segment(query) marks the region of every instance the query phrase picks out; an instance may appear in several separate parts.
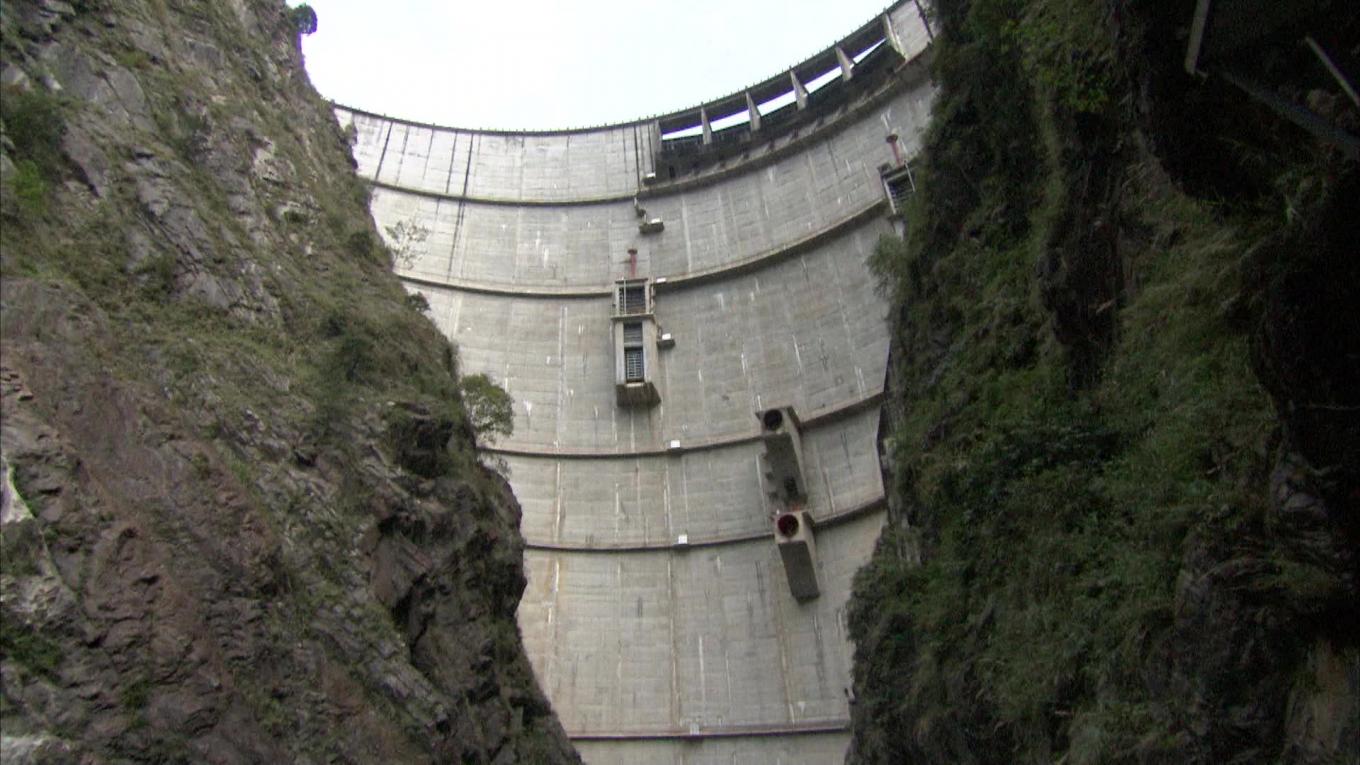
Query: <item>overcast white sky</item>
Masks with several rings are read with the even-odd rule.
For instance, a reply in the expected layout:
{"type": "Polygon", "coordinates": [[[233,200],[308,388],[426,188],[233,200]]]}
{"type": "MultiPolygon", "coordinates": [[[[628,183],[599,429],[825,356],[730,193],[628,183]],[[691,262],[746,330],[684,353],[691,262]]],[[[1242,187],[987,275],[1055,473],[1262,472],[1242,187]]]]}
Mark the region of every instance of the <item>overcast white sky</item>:
{"type": "Polygon", "coordinates": [[[307,0],[318,16],[318,31],[302,40],[309,76],[322,95],[346,105],[409,119],[459,127],[549,129],[613,123],[683,109],[756,83],[820,51],[880,13],[892,0],[686,0],[682,3],[653,0],[385,0],[307,0]]]}

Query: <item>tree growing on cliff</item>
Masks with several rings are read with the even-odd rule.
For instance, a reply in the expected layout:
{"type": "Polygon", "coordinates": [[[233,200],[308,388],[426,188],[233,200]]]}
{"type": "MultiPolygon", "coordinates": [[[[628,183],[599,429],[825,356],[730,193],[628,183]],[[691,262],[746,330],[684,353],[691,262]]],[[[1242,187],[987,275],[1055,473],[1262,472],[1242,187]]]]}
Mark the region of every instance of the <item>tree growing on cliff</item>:
{"type": "Polygon", "coordinates": [[[513,431],[513,401],[510,395],[487,376],[481,373],[462,377],[459,383],[459,387],[468,416],[477,433],[478,440],[486,444],[501,436],[509,436],[513,431]]]}
{"type": "Polygon", "coordinates": [[[303,3],[289,10],[289,17],[299,35],[309,35],[317,32],[317,15],[309,4],[303,3]]]}

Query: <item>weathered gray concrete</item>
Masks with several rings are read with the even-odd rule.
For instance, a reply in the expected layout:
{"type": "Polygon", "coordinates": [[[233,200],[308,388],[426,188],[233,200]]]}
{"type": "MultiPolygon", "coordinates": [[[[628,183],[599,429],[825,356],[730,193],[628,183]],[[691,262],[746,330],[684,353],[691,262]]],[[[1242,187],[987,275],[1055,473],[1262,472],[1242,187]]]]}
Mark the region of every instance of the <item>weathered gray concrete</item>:
{"type": "MultiPolygon", "coordinates": [[[[534,543],[573,546],[673,545],[683,534],[691,544],[768,533],[772,508],[761,493],[756,473],[760,443],[750,440],[675,455],[573,458],[504,454],[517,495],[525,512],[521,531],[534,543]]],[[[806,507],[819,519],[856,511],[882,498],[883,494],[874,442],[878,410],[870,408],[804,432],[804,444],[809,498],[806,507]]]]}
{"type": "Polygon", "coordinates": [[[414,195],[381,187],[374,190],[373,211],[382,221],[406,221],[431,231],[427,239],[412,245],[410,266],[404,263],[398,272],[436,281],[457,280],[522,287],[598,284],[623,276],[627,266],[620,254],[637,247],[642,272],[658,276],[683,274],[722,266],[774,252],[842,222],[883,197],[877,167],[893,158],[883,135],[897,131],[907,151],[915,152],[929,106],[929,84],[921,83],[890,100],[877,114],[877,119],[860,122],[753,172],[724,178],[708,186],[642,200],[648,217],[660,217],[667,227],[667,236],[641,236],[631,198],[574,206],[518,206],[414,195]]]}
{"type": "MultiPolygon", "coordinates": [[[[405,249],[396,270],[430,303],[432,319],[458,344],[464,371],[488,373],[514,397],[515,433],[489,449],[506,467],[522,507],[529,584],[520,608],[521,632],[539,680],[589,763],[822,763],[839,759],[847,742],[850,647],[844,613],[854,571],[870,555],[882,522],[884,494],[875,442],[888,347],[886,307],[864,262],[889,226],[878,167],[893,158],[884,137],[895,131],[909,154],[918,148],[932,96],[920,60],[854,77],[833,100],[812,93],[807,119],[748,135],[735,155],[699,145],[694,165],[644,184],[641,175],[656,169],[661,130],[701,111],[578,132],[495,133],[416,125],[339,108],[340,122],[355,125],[359,174],[377,181],[372,208],[380,226],[415,225],[431,232],[405,249]],[[822,595],[801,603],[792,597],[771,531],[772,501],[760,490],[758,409],[792,405],[801,419],[807,511],[816,522],[816,573],[822,595]],[[653,407],[620,408],[616,400],[610,323],[613,280],[628,275],[627,249],[637,248],[637,275],[656,278],[655,321],[676,343],[648,360],[661,401],[653,407]],[[641,235],[633,195],[665,231],[641,235]]],[[[928,38],[911,0],[887,11],[889,44],[916,59],[928,38]]],[[[706,105],[704,111],[769,95],[788,73],[706,105]]],[[[838,43],[858,47],[885,26],[880,18],[838,43]]],[[[831,47],[801,71],[840,61],[831,47]]]]}
{"type": "Polygon", "coordinates": [[[593,765],[716,765],[787,765],[793,763],[834,763],[842,760],[846,744],[845,734],[829,734],[795,735],[787,734],[769,737],[718,738],[672,741],[577,741],[576,745],[585,760],[593,765]]]}
{"type": "Polygon", "coordinates": [[[793,405],[803,415],[844,406],[880,391],[885,374],[885,307],[863,262],[880,235],[891,230],[876,220],[820,247],[750,273],[690,288],[657,293],[656,314],[660,328],[676,337],[675,347],[658,353],[661,404],[651,409],[620,409],[615,406],[608,328],[610,297],[565,300],[521,295],[497,295],[419,285],[414,287],[428,299],[435,322],[458,343],[466,369],[487,372],[515,396],[515,434],[504,444],[528,448],[622,452],[661,448],[674,438],[687,445],[755,433],[754,411],[776,405],[793,405]]]}
{"type": "Polygon", "coordinates": [[[813,722],[836,723],[848,717],[845,694],[849,684],[850,650],[844,627],[845,596],[855,569],[873,551],[882,515],[873,513],[819,533],[818,574],[827,595],[801,604],[790,595],[777,551],[768,538],[685,551],[599,553],[532,550],[525,552],[530,584],[521,605],[521,626],[537,675],[570,733],[660,733],[748,726],[772,727],[813,722]]]}
{"type": "MultiPolygon", "coordinates": [[[[581,130],[508,132],[467,130],[407,122],[342,107],[336,110],[342,125],[354,125],[356,136],[354,151],[360,176],[399,188],[447,196],[518,203],[553,202],[578,205],[581,201],[632,197],[638,190],[641,176],[655,167],[649,162],[661,139],[652,133],[654,119],[581,130]]],[[[928,47],[929,37],[911,0],[889,10],[894,40],[909,60],[920,55],[928,47]]],[[[759,161],[802,140],[806,134],[791,135],[772,132],[736,164],[759,161]]],[[[885,113],[902,121],[900,127],[917,128],[925,124],[924,102],[919,97],[885,113]]],[[[730,165],[707,169],[700,175],[722,175],[730,165]]],[[[857,161],[859,153],[841,153],[857,161]]]]}

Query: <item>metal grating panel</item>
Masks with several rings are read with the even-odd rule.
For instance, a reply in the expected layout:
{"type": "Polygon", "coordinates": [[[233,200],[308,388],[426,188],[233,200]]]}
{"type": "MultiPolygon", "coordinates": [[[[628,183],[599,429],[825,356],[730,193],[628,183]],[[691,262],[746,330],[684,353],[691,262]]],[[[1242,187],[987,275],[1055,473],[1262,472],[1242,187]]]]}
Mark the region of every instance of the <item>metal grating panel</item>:
{"type": "Polygon", "coordinates": [[[892,215],[903,215],[909,197],[915,190],[914,181],[909,168],[904,167],[889,174],[885,174],[883,178],[885,189],[890,201],[892,215]]]}
{"type": "Polygon", "coordinates": [[[647,313],[645,286],[623,286],[618,289],[618,309],[620,313],[626,315],[647,313]]]}
{"type": "Polygon", "coordinates": [[[643,349],[639,348],[626,348],[624,352],[625,372],[625,382],[639,382],[644,381],[644,358],[643,349]]]}

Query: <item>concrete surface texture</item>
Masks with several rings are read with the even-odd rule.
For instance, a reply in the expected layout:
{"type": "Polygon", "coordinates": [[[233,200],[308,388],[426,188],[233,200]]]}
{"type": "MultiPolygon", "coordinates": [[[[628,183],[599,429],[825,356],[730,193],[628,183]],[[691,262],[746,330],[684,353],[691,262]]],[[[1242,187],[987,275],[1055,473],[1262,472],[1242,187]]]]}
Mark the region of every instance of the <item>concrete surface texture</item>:
{"type": "Polygon", "coordinates": [[[396,252],[397,272],[430,303],[431,316],[459,347],[464,372],[486,372],[515,398],[515,433],[487,449],[506,465],[521,505],[529,582],[519,613],[523,637],[540,682],[588,763],[826,762],[841,759],[847,742],[851,647],[845,631],[845,608],[854,572],[870,555],[883,520],[884,495],[876,442],[889,339],[885,305],[864,262],[880,236],[894,233],[879,172],[896,158],[918,149],[933,93],[924,71],[930,34],[913,0],[903,0],[791,73],[800,78],[829,61],[850,71],[801,102],[763,113],[758,103],[792,80],[788,71],[739,93],[676,114],[595,129],[528,133],[482,132],[415,124],[337,106],[340,123],[352,127],[359,173],[375,182],[372,210],[396,252]],[[759,410],[791,405],[800,420],[806,497],[800,504],[814,518],[820,596],[803,602],[792,597],[771,528],[780,506],[761,489],[759,410]],[[625,408],[616,403],[611,325],[614,280],[633,274],[654,279],[656,324],[675,344],[649,350],[648,368],[661,403],[625,408]],[[749,104],[750,123],[716,131],[709,121],[732,104],[749,104]],[[664,230],[643,234],[640,222],[660,217],[664,230]],[[700,120],[688,135],[675,136],[686,121],[700,120]]]}

